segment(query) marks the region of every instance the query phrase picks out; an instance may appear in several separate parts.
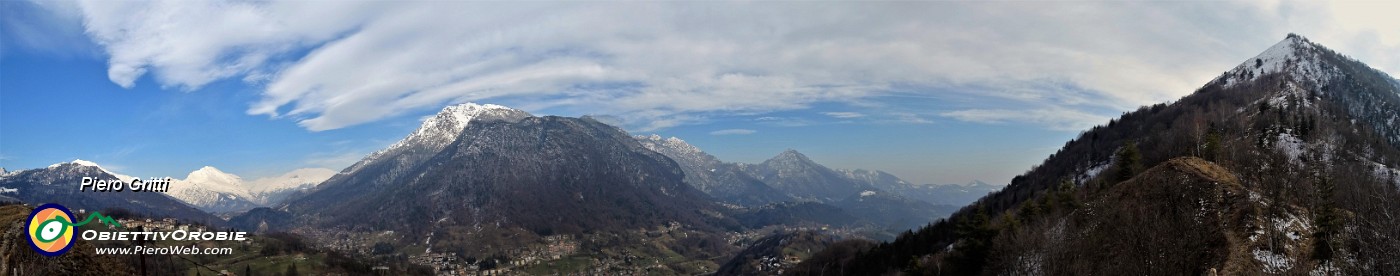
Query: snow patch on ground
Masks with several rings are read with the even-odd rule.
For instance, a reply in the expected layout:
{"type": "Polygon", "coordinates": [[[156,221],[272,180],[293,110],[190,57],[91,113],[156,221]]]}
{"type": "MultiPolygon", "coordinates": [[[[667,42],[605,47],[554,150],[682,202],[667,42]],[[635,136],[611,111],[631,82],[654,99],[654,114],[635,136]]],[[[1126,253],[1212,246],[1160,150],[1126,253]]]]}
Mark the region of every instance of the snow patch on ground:
{"type": "Polygon", "coordinates": [[[1310,108],[1313,104],[1312,99],[1308,92],[1297,86],[1291,82],[1286,82],[1284,89],[1278,92],[1271,98],[1266,99],[1266,100],[1270,106],[1278,108],[1310,108]],[[1299,105],[1295,107],[1294,104],[1299,105]]]}
{"type": "Polygon", "coordinates": [[[1298,137],[1288,133],[1283,133],[1278,136],[1275,144],[1278,149],[1288,156],[1289,160],[1295,164],[1301,164],[1301,158],[1306,150],[1304,141],[1298,137]]]}
{"type": "Polygon", "coordinates": [[[1286,235],[1290,239],[1296,241],[1302,238],[1302,233],[1306,231],[1311,232],[1311,225],[1306,221],[1291,213],[1289,213],[1286,218],[1277,218],[1271,219],[1274,225],[1274,229],[1286,235]]]}
{"type": "Polygon", "coordinates": [[[866,197],[875,195],[876,193],[875,191],[867,190],[866,190],[860,193],[861,198],[862,197],[866,197]]]}
{"type": "Polygon", "coordinates": [[[1113,160],[1112,161],[1112,157],[1109,161],[1106,161],[1093,166],[1083,171],[1075,180],[1077,185],[1084,185],[1090,180],[1097,176],[1105,170],[1111,165],[1113,160]]]}
{"type": "Polygon", "coordinates": [[[1263,272],[1268,273],[1281,273],[1293,267],[1292,261],[1286,256],[1265,250],[1255,249],[1253,251],[1254,258],[1260,262],[1263,266],[1263,272]]]}
{"type": "Polygon", "coordinates": [[[1045,274],[1041,269],[1045,261],[1042,253],[1038,252],[1033,252],[1027,255],[1017,256],[1017,267],[1013,268],[1012,274],[1021,275],[1043,275],[1045,274]]]}
{"type": "Polygon", "coordinates": [[[1379,163],[1375,162],[1371,162],[1372,167],[1374,176],[1379,180],[1384,181],[1390,181],[1395,185],[1400,186],[1400,169],[1395,169],[1379,163]]]}
{"type": "Polygon", "coordinates": [[[0,194],[11,193],[13,193],[18,194],[18,189],[16,188],[0,187],[0,194]]]}
{"type": "Polygon", "coordinates": [[[1331,262],[1324,262],[1315,267],[1309,274],[1310,275],[1324,276],[1331,275],[1341,275],[1342,271],[1331,262]]]}

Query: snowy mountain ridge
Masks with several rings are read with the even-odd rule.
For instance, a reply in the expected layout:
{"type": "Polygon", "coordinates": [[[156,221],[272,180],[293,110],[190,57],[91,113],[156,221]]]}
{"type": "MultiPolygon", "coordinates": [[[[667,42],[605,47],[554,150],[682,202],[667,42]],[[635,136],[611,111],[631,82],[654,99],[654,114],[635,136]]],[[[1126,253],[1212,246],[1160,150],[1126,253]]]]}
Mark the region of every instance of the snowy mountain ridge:
{"type": "MultiPolygon", "coordinates": [[[[208,191],[231,194],[247,198],[252,197],[248,195],[246,188],[242,187],[243,181],[241,177],[233,174],[227,173],[210,166],[205,166],[190,173],[185,178],[177,181],[199,186],[208,191]]],[[[178,187],[184,185],[174,185],[178,187]]]]}
{"type": "Polygon", "coordinates": [[[206,166],[190,173],[185,179],[177,179],[172,182],[168,194],[180,200],[204,210],[212,212],[220,212],[239,211],[276,204],[293,194],[312,188],[335,174],[333,170],[321,168],[301,168],[279,176],[267,177],[246,181],[234,174],[227,173],[210,166],[206,166]]]}
{"type": "MultiPolygon", "coordinates": [[[[131,182],[135,177],[127,175],[116,173],[101,166],[94,162],[80,159],[75,159],[74,161],[57,163],[49,166],[46,168],[57,168],[63,165],[68,164],[73,164],[82,166],[95,167],[102,171],[117,177],[120,181],[125,182],[131,182]]],[[[16,171],[13,173],[17,173],[21,171],[16,171]]]]}
{"type": "Polygon", "coordinates": [[[260,194],[273,193],[290,189],[303,189],[312,187],[337,173],[333,170],[324,168],[300,168],[279,176],[260,178],[246,182],[249,192],[255,196],[260,194]]]}
{"type": "MultiPolygon", "coordinates": [[[[225,172],[211,166],[205,166],[191,172],[183,179],[173,179],[165,195],[209,212],[218,212],[239,211],[278,203],[291,194],[310,189],[336,173],[332,170],[321,168],[305,168],[294,170],[279,176],[260,178],[248,181],[237,175],[225,172]]],[[[114,172],[104,168],[95,162],[79,159],[50,165],[46,169],[56,169],[70,164],[82,167],[92,167],[128,183],[135,177],[114,172]]],[[[16,175],[22,171],[14,171],[4,175],[16,175]]]]}
{"type": "Polygon", "coordinates": [[[759,205],[790,200],[784,193],[769,186],[741,170],[738,164],[724,162],[679,138],[673,137],[663,139],[661,136],[653,134],[649,136],[633,136],[643,147],[666,156],[679,164],[685,173],[685,182],[695,188],[725,202],[743,205],[759,205]]]}
{"type": "Polygon", "coordinates": [[[1249,59],[1211,82],[1220,84],[1226,87],[1230,87],[1238,84],[1248,82],[1268,74],[1286,72],[1314,89],[1320,88],[1341,73],[1340,69],[1333,65],[1323,61],[1322,52],[1322,47],[1301,36],[1290,34],[1284,39],[1253,58],[1249,59]]]}
{"type": "Polygon", "coordinates": [[[514,123],[529,117],[534,117],[530,113],[500,105],[492,104],[478,104],[469,102],[445,107],[433,117],[427,119],[411,134],[385,149],[375,152],[340,173],[348,174],[356,171],[390,153],[406,150],[413,147],[422,147],[417,151],[434,153],[441,150],[456,139],[461,132],[472,122],[501,120],[514,123]]]}

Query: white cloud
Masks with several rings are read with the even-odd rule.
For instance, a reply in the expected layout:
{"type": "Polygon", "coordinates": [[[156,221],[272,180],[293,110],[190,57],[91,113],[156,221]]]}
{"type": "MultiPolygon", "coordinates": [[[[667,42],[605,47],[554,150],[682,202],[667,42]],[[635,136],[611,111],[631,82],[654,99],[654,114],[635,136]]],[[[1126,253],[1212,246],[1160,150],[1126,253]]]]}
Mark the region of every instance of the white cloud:
{"type": "Polygon", "coordinates": [[[857,112],[825,112],[821,114],[824,114],[835,118],[844,119],[849,119],[865,117],[867,115],[857,112]]]}
{"type": "Polygon", "coordinates": [[[132,87],[141,76],[151,75],[160,85],[192,91],[220,79],[243,80],[261,89],[261,98],[250,106],[247,113],[292,119],[311,131],[334,129],[463,101],[528,102],[533,106],[560,107],[583,114],[611,115],[630,128],[653,129],[698,122],[711,112],[757,113],[807,108],[816,103],[860,100],[887,93],[894,87],[959,87],[958,93],[1041,104],[1061,109],[1100,108],[1123,110],[1179,97],[1279,40],[1288,32],[1298,32],[1383,68],[1400,68],[1400,58],[1389,54],[1400,50],[1400,27],[1379,7],[1287,2],[1094,3],[964,2],[818,3],[605,3],[399,2],[357,1],[332,4],[313,1],[170,1],[137,2],[84,0],[76,4],[87,32],[109,55],[109,79],[122,87],[132,87]]]}
{"type": "Polygon", "coordinates": [[[71,2],[47,1],[31,2],[4,1],[0,3],[0,56],[8,53],[11,47],[21,47],[39,52],[65,56],[98,57],[97,49],[85,36],[81,20],[82,16],[71,2]]]}
{"type": "Polygon", "coordinates": [[[929,124],[934,122],[922,117],[917,114],[909,113],[893,113],[892,115],[896,118],[895,121],[898,122],[918,124],[929,124]]]}
{"type": "Polygon", "coordinates": [[[1047,108],[1043,109],[1022,110],[1002,109],[973,109],[944,112],[939,115],[967,122],[994,124],[1011,123],[1024,123],[1037,125],[1056,130],[1067,131],[1081,131],[1106,122],[1109,118],[1076,110],[1056,108],[1047,108]]]}
{"type": "Polygon", "coordinates": [[[725,129],[721,130],[713,131],[708,134],[713,135],[745,135],[752,134],[757,132],[756,130],[744,129],[725,129]]]}
{"type": "Polygon", "coordinates": [[[807,119],[796,117],[780,117],[767,116],[763,117],[755,118],[754,121],[760,124],[773,126],[792,127],[798,127],[814,125],[815,123],[807,119]]]}
{"type": "Polygon", "coordinates": [[[305,157],[302,162],[304,166],[328,168],[345,168],[350,166],[364,158],[369,153],[356,151],[340,151],[336,152],[313,153],[305,157]]]}

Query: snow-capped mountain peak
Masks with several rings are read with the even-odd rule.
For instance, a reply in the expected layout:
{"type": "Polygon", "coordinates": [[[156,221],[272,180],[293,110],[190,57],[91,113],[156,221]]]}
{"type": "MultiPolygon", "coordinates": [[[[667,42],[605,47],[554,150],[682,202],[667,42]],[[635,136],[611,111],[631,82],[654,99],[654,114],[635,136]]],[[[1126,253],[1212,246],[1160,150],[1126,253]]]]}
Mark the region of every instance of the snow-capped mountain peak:
{"type": "Polygon", "coordinates": [[[434,116],[426,120],[410,137],[419,136],[427,136],[449,141],[454,138],[472,121],[482,121],[501,120],[513,122],[532,115],[526,112],[499,105],[491,104],[465,103],[446,107],[434,116]]]}
{"type": "MultiPolygon", "coordinates": [[[[205,193],[209,192],[234,195],[244,198],[249,198],[251,197],[243,186],[241,177],[236,175],[224,172],[216,168],[209,166],[205,166],[188,174],[186,178],[181,180],[176,180],[171,186],[171,193],[177,195],[182,195],[192,193],[205,193]]],[[[176,196],[181,199],[194,199],[188,197],[176,196]]],[[[195,202],[189,202],[195,205],[202,205],[195,202]]],[[[217,196],[208,200],[217,200],[217,196]]]]}
{"type": "Polygon", "coordinates": [[[242,183],[242,178],[236,175],[224,172],[216,168],[209,166],[205,166],[192,172],[184,179],[185,181],[203,183],[217,183],[223,185],[236,186],[242,183]]]}
{"type": "Polygon", "coordinates": [[[663,138],[655,133],[649,136],[636,136],[635,138],[639,140],[649,140],[653,143],[644,143],[644,145],[650,148],[654,151],[661,151],[656,148],[652,148],[656,146],[656,145],[663,146],[680,154],[698,154],[703,152],[698,148],[677,137],[663,138]]]}
{"type": "Polygon", "coordinates": [[[47,168],[54,168],[59,167],[66,164],[73,164],[77,165],[84,166],[96,167],[101,168],[99,165],[94,162],[80,159],[76,159],[73,161],[56,163],[48,166],[47,168]]]}
{"type": "Polygon", "coordinates": [[[80,159],[76,159],[70,163],[87,166],[100,167],[100,166],[93,162],[80,159]]]}
{"type": "Polygon", "coordinates": [[[489,104],[464,103],[445,107],[437,114],[425,120],[416,131],[387,148],[373,153],[341,173],[346,174],[354,172],[365,165],[389,153],[414,146],[423,147],[424,152],[437,152],[456,139],[465,128],[472,122],[498,121],[515,122],[534,116],[526,112],[499,105],[489,104]]]}
{"type": "Polygon", "coordinates": [[[95,162],[79,159],[75,159],[74,161],[57,163],[51,165],[47,168],[56,168],[65,164],[73,164],[83,166],[94,167],[100,169],[100,170],[118,178],[121,182],[129,182],[135,178],[135,177],[114,172],[102,167],[95,162]]]}
{"type": "Polygon", "coordinates": [[[1338,68],[1323,61],[1321,50],[1325,49],[1305,38],[1295,34],[1290,34],[1284,39],[1258,55],[1245,61],[1236,67],[1217,78],[1212,83],[1218,82],[1228,87],[1241,83],[1248,82],[1268,74],[1284,72],[1289,73],[1299,81],[1315,88],[1325,85],[1327,81],[1340,72],[1338,68]]]}
{"type": "Polygon", "coordinates": [[[321,168],[305,168],[292,171],[279,176],[260,178],[246,181],[237,175],[225,172],[210,166],[205,166],[188,174],[186,178],[173,181],[167,194],[173,197],[204,210],[214,212],[238,211],[277,203],[291,195],[316,185],[335,174],[333,170],[321,168]]]}
{"type": "Polygon", "coordinates": [[[687,142],[676,137],[671,137],[665,140],[665,144],[670,145],[678,149],[682,150],[686,152],[695,153],[700,153],[701,151],[699,148],[695,147],[687,142]]]}

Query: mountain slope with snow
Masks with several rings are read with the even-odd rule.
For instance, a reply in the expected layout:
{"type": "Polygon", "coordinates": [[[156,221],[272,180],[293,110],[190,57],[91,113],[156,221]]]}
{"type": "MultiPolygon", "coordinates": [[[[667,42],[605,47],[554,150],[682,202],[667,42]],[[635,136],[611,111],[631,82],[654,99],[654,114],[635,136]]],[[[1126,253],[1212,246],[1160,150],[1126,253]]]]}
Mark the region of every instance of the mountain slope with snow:
{"type": "Polygon", "coordinates": [[[63,165],[70,164],[82,166],[93,167],[98,169],[103,172],[113,176],[117,179],[123,182],[129,183],[137,177],[116,173],[107,169],[102,167],[95,162],[79,159],[75,159],[74,161],[59,163],[48,166],[48,168],[56,168],[63,165]]]}
{"type": "Polygon", "coordinates": [[[236,175],[224,172],[214,167],[206,166],[188,174],[184,179],[174,179],[170,186],[169,195],[203,210],[216,213],[240,211],[277,204],[291,195],[310,189],[334,174],[332,170],[321,168],[307,168],[295,170],[280,176],[262,178],[246,181],[236,175]]]}
{"type": "Polygon", "coordinates": [[[171,217],[193,222],[199,222],[211,225],[222,225],[223,221],[174,198],[165,193],[155,192],[135,192],[130,189],[104,192],[80,191],[79,186],[83,177],[111,180],[119,178],[93,162],[78,160],[73,162],[65,162],[38,169],[30,169],[11,172],[0,178],[0,195],[16,198],[32,205],[47,203],[57,203],[75,211],[84,209],[90,212],[111,209],[122,209],[136,213],[164,217],[171,217]]]}
{"type": "Polygon", "coordinates": [[[789,200],[793,199],[740,170],[737,164],[723,162],[715,157],[680,139],[675,137],[664,139],[657,135],[634,137],[645,147],[668,157],[678,163],[685,173],[685,182],[703,192],[724,202],[746,206],[756,206],[789,200]]]}
{"type": "Polygon", "coordinates": [[[244,185],[256,203],[265,206],[270,206],[278,204],[295,195],[305,193],[336,174],[334,170],[323,168],[302,168],[277,176],[260,178],[245,182],[244,185]]]}
{"type": "MultiPolygon", "coordinates": [[[[500,247],[481,246],[518,243],[529,244],[542,242],[546,235],[619,235],[640,229],[653,229],[665,225],[683,225],[689,236],[703,239],[724,227],[739,227],[736,222],[723,216],[726,209],[683,181],[683,171],[672,159],[647,149],[623,130],[589,118],[535,117],[519,111],[470,104],[447,107],[404,140],[334,176],[306,195],[290,200],[285,207],[270,213],[286,212],[291,218],[281,225],[273,220],[242,216],[234,218],[242,224],[269,229],[311,229],[365,233],[391,232],[402,236],[397,245],[429,244],[434,248],[458,249],[460,255],[480,258],[499,253],[500,247]]],[[[696,250],[717,251],[727,247],[721,243],[696,250]]],[[[656,240],[638,246],[667,246],[668,242],[656,240]]],[[[627,246],[643,242],[630,239],[618,242],[627,246]]]]}
{"type": "Polygon", "coordinates": [[[244,210],[254,208],[259,205],[253,203],[252,198],[242,186],[242,179],[235,175],[223,172],[213,167],[205,166],[189,174],[183,179],[174,180],[170,186],[169,195],[203,210],[211,212],[224,212],[244,210]]]}
{"type": "Polygon", "coordinates": [[[1143,107],[1086,131],[1003,188],[944,220],[859,255],[830,258],[855,261],[803,263],[810,275],[876,275],[899,272],[928,275],[1004,275],[1027,274],[1066,275],[1205,275],[1395,275],[1400,273],[1400,224],[1393,214],[1400,209],[1400,176],[1396,172],[1400,159],[1400,81],[1380,71],[1293,34],[1180,100],[1143,107]]]}
{"type": "Polygon", "coordinates": [[[419,164],[438,152],[455,140],[464,129],[473,123],[499,121],[514,122],[533,116],[527,112],[503,106],[492,104],[465,103],[446,107],[431,118],[425,120],[416,131],[385,149],[375,152],[341,172],[341,174],[348,174],[356,172],[366,166],[377,163],[384,162],[395,164],[395,171],[400,171],[419,164]],[[381,160],[388,155],[391,159],[381,160]]]}

